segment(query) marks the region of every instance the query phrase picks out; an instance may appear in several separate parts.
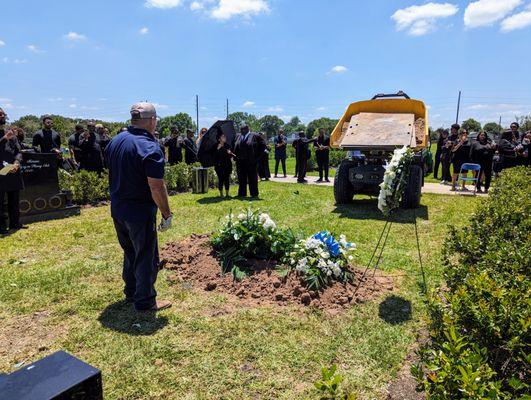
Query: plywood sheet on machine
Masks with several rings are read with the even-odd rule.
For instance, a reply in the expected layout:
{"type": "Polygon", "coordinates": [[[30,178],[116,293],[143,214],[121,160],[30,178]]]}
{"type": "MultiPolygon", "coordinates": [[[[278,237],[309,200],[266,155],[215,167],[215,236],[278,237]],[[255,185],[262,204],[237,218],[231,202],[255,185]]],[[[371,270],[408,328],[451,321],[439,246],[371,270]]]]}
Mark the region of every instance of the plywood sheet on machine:
{"type": "Polygon", "coordinates": [[[415,145],[414,125],[415,119],[415,114],[371,113],[359,113],[352,117],[346,133],[344,135],[341,142],[341,146],[365,148],[391,147],[415,145]]]}

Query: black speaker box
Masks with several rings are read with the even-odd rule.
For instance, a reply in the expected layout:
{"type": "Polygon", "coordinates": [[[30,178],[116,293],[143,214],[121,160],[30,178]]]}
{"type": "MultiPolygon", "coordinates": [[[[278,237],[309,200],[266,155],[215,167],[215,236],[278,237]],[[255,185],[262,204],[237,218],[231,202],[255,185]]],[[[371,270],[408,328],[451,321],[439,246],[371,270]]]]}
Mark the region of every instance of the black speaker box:
{"type": "Polygon", "coordinates": [[[0,400],[103,400],[101,374],[99,370],[62,351],[60,351],[7,375],[0,375],[0,400]]]}

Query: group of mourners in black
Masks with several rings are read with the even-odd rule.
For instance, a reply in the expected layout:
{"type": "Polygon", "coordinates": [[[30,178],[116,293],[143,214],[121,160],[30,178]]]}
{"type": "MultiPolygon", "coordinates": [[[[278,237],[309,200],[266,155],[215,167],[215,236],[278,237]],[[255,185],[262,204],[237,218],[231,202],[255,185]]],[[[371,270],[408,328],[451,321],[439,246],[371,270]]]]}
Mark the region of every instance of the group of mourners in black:
{"type": "MultiPolygon", "coordinates": [[[[529,165],[530,161],[529,154],[529,148],[531,141],[531,132],[521,133],[517,121],[510,124],[510,129],[503,132],[497,141],[492,138],[484,131],[480,131],[474,139],[470,138],[467,129],[461,129],[459,124],[452,125],[451,130],[442,130],[437,141],[434,168],[434,178],[438,179],[439,167],[442,167],[441,184],[452,184],[451,191],[456,191],[458,176],[461,172],[465,177],[467,172],[465,164],[470,163],[479,165],[481,169],[476,184],[476,190],[481,193],[483,185],[485,193],[489,191],[493,173],[497,174],[504,169],[522,165],[529,165]],[[450,166],[453,166],[453,173],[450,173],[450,166]]],[[[465,181],[462,181],[461,191],[466,191],[465,181]]]]}
{"type": "MultiPolygon", "coordinates": [[[[269,155],[272,150],[265,133],[252,133],[247,123],[240,126],[240,132],[236,139],[232,148],[223,132],[219,130],[216,136],[217,144],[214,155],[215,169],[218,179],[218,187],[221,197],[229,197],[229,188],[232,171],[232,162],[235,161],[239,186],[238,191],[238,197],[247,197],[247,187],[251,197],[259,197],[258,180],[269,180],[271,176],[269,165],[269,155]]],[[[295,176],[299,183],[307,183],[306,176],[308,166],[308,160],[311,156],[310,145],[314,145],[320,178],[316,182],[329,182],[329,157],[330,139],[326,137],[324,129],[319,129],[318,138],[308,139],[304,131],[299,132],[298,137],[290,144],[295,148],[296,159],[295,176]]],[[[288,140],[281,128],[273,139],[275,162],[274,178],[278,177],[279,167],[282,167],[283,177],[287,177],[286,163],[288,140]]]]}

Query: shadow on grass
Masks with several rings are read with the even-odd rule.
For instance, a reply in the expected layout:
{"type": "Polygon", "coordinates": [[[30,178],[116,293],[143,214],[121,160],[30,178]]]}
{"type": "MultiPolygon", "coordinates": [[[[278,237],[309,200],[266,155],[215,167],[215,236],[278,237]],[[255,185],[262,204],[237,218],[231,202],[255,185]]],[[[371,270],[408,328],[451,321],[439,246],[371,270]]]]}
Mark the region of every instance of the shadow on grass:
{"type": "Polygon", "coordinates": [[[379,317],[386,322],[392,325],[396,325],[401,324],[410,320],[412,316],[412,311],[411,302],[400,297],[395,295],[391,295],[387,297],[380,303],[379,308],[379,317]]]}
{"type": "Polygon", "coordinates": [[[146,336],[151,335],[163,328],[168,324],[168,317],[160,316],[153,312],[149,312],[139,313],[135,311],[133,305],[123,300],[111,304],[103,310],[98,319],[103,326],[112,330],[134,336],[146,336]]]}
{"type": "MultiPolygon", "coordinates": [[[[352,203],[347,205],[337,205],[333,212],[334,213],[339,214],[340,218],[345,218],[361,220],[379,220],[384,221],[387,219],[377,207],[377,199],[354,199],[352,203]]],[[[420,219],[427,220],[429,219],[428,210],[425,205],[420,205],[420,207],[414,210],[412,209],[397,209],[393,214],[391,220],[395,223],[404,224],[413,224],[415,220],[415,215],[420,219]]]]}
{"type": "Polygon", "coordinates": [[[199,204],[216,204],[226,202],[230,202],[231,200],[235,200],[253,202],[262,201],[262,200],[259,196],[258,198],[244,197],[232,196],[228,198],[216,196],[214,197],[203,197],[197,200],[198,205],[199,204]]]}

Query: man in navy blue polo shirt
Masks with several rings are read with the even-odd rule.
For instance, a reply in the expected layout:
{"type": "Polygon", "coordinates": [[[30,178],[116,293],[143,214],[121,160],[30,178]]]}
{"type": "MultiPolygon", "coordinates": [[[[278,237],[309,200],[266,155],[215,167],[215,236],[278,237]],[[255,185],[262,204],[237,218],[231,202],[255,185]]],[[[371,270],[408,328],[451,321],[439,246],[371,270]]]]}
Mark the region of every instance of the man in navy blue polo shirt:
{"type": "Polygon", "coordinates": [[[111,212],[119,242],[124,252],[123,272],[122,276],[125,282],[124,292],[127,301],[133,302],[137,311],[157,311],[171,306],[170,301],[156,300],[156,291],[154,287],[158,272],[159,260],[156,227],[156,217],[157,209],[161,210],[162,220],[158,230],[163,231],[171,227],[172,214],[169,207],[167,191],[164,181],[164,156],[159,145],[153,134],[157,125],[156,110],[152,104],[142,102],[131,106],[131,126],[113,138],[106,148],[105,157],[109,172],[109,180],[111,203],[111,212]]]}

